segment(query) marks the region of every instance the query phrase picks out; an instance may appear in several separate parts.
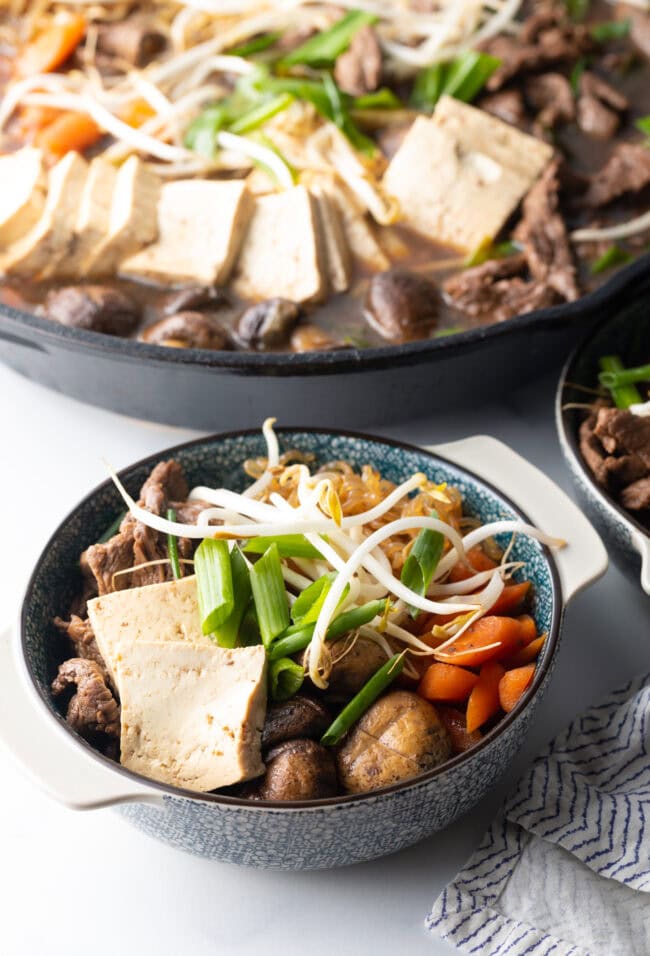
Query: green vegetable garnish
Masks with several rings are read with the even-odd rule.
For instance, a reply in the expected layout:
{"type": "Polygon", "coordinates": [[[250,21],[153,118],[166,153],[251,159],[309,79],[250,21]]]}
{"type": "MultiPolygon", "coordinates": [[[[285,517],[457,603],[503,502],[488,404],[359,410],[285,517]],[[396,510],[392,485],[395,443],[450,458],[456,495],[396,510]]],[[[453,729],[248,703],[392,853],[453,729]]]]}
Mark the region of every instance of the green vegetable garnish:
{"type": "Polygon", "coordinates": [[[432,111],[442,94],[445,66],[439,62],[420,71],[416,78],[411,95],[411,103],[417,109],[425,111],[432,111]]]}
{"type": "Polygon", "coordinates": [[[628,19],[611,21],[596,24],[591,28],[590,33],[593,39],[600,43],[604,43],[610,41],[625,38],[629,33],[632,22],[628,19]]]}
{"type": "Polygon", "coordinates": [[[584,20],[588,12],[590,4],[590,0],[566,0],[566,5],[570,18],[578,22],[584,20]]]}
{"type": "Polygon", "coordinates": [[[241,135],[256,129],[263,125],[275,116],[289,107],[293,101],[293,97],[286,92],[261,103],[230,124],[228,128],[231,133],[241,135]]]}
{"type": "Polygon", "coordinates": [[[252,600],[251,600],[244,614],[240,625],[239,634],[239,644],[243,647],[258,645],[262,643],[255,606],[252,600]]]}
{"type": "Polygon", "coordinates": [[[227,106],[223,104],[206,108],[190,125],[186,131],[184,138],[184,147],[211,159],[215,154],[218,134],[229,121],[230,116],[227,106]]]}
{"type": "Polygon", "coordinates": [[[324,575],[303,590],[294,603],[291,609],[291,618],[294,624],[307,624],[316,620],[321,607],[336,576],[336,571],[329,574],[324,575]]]}
{"type": "Polygon", "coordinates": [[[446,338],[460,333],[466,330],[459,327],[451,327],[443,329],[437,330],[433,333],[433,338],[446,338]]]}
{"type": "MultiPolygon", "coordinates": [[[[443,551],[445,538],[442,533],[428,529],[421,529],[418,534],[402,569],[401,576],[401,583],[419,595],[424,596],[439,562],[443,551]]],[[[414,619],[419,615],[419,609],[409,605],[409,612],[414,619]]],[[[431,517],[438,518],[437,512],[433,511],[431,517]]]]}
{"type": "MultiPolygon", "coordinates": [[[[167,535],[167,541],[168,555],[174,579],[179,579],[183,576],[179,560],[178,549],[178,540],[176,536],[171,533],[167,535]]],[[[167,520],[176,522],[176,511],[172,508],[168,508],[166,514],[167,520]]]]}
{"type": "Polygon", "coordinates": [[[299,691],[304,681],[304,668],[290,658],[284,657],[270,662],[268,675],[270,696],[273,701],[278,702],[286,701],[299,691]]]}
{"type": "Polygon", "coordinates": [[[235,546],[230,554],[230,558],[234,603],[233,610],[224,622],[213,630],[211,636],[220,647],[232,648],[237,645],[241,623],[249,605],[251,594],[250,572],[246,561],[239,548],[235,546]]]}
{"type": "Polygon", "coordinates": [[[277,43],[282,34],[279,31],[274,33],[264,34],[250,40],[238,46],[232,48],[227,51],[228,55],[241,57],[245,58],[257,53],[265,51],[277,43]]]}
{"type": "Polygon", "coordinates": [[[580,80],[588,65],[588,61],[586,57],[580,57],[576,62],[570,73],[569,79],[570,85],[575,96],[579,93],[580,80]]]}
{"type": "Polygon", "coordinates": [[[631,385],[636,383],[650,381],[650,364],[624,369],[621,362],[621,370],[612,369],[604,370],[600,373],[599,378],[600,383],[609,389],[613,389],[631,385]]]}
{"type": "Polygon", "coordinates": [[[234,594],[230,555],[226,541],[208,538],[203,540],[196,550],[194,558],[194,568],[196,576],[199,609],[203,635],[209,635],[225,622],[234,610],[234,594]]]}
{"type": "MultiPolygon", "coordinates": [[[[618,408],[625,409],[631,405],[641,403],[642,398],[637,388],[632,384],[627,384],[623,385],[616,385],[612,387],[608,386],[615,404],[618,408]]],[[[619,356],[613,355],[601,357],[599,363],[601,371],[601,375],[605,373],[620,373],[625,370],[623,363],[619,356]]]]}
{"type": "Polygon", "coordinates": [[[303,535],[297,534],[265,537],[258,537],[248,540],[243,549],[244,553],[263,554],[274,544],[277,546],[280,557],[315,559],[321,558],[321,554],[303,535]]]}
{"type": "Polygon", "coordinates": [[[128,512],[124,511],[118,515],[112,523],[108,527],[98,540],[98,543],[102,544],[107,542],[109,540],[116,534],[117,534],[122,523],[128,512]]]}
{"type": "MultiPolygon", "coordinates": [[[[358,608],[354,608],[341,614],[330,623],[326,636],[326,640],[333,640],[370,622],[377,616],[385,614],[388,598],[369,602],[358,608]]],[[[273,645],[269,652],[269,659],[273,660],[292,655],[304,650],[310,644],[315,628],[315,622],[304,625],[300,624],[288,629],[273,645]]]]}
{"type": "Polygon", "coordinates": [[[650,139],[650,115],[637,119],[635,123],[636,127],[646,136],[650,139]]]}
{"type": "Polygon", "coordinates": [[[401,108],[402,104],[400,100],[393,91],[385,87],[373,92],[355,98],[350,107],[355,110],[371,110],[375,109],[390,110],[401,108]]]}
{"type": "Polygon", "coordinates": [[[625,250],[621,249],[618,245],[614,244],[607,249],[597,260],[593,262],[590,268],[590,272],[594,275],[599,274],[614,267],[631,262],[634,258],[630,253],[625,250]]]}
{"type": "Polygon", "coordinates": [[[392,657],[375,673],[339,714],[321,738],[321,743],[326,746],[335,746],[368,709],[380,695],[401,673],[404,665],[404,652],[392,657]]]}
{"type": "Polygon", "coordinates": [[[450,95],[461,101],[468,103],[472,101],[480,91],[488,80],[501,64],[501,60],[488,54],[475,51],[467,51],[455,59],[447,69],[442,94],[450,95]]]}
{"type": "Polygon", "coordinates": [[[273,640],[289,626],[289,612],[288,603],[277,544],[273,544],[251,569],[250,579],[260,632],[264,646],[269,648],[273,640]]]}
{"type": "Polygon", "coordinates": [[[323,84],[331,109],[331,118],[335,124],[350,141],[355,148],[366,155],[371,156],[377,152],[377,148],[374,142],[359,130],[349,114],[344,95],[330,74],[323,74],[323,84]]]}
{"type": "Polygon", "coordinates": [[[279,64],[283,68],[299,65],[305,65],[313,67],[327,67],[333,65],[339,55],[347,50],[355,35],[363,26],[376,23],[378,19],[375,15],[358,10],[351,10],[328,29],[311,37],[304,43],[283,57],[279,64]]]}
{"type": "Polygon", "coordinates": [[[476,248],[465,261],[464,267],[469,268],[480,265],[489,260],[494,259],[506,258],[521,250],[521,246],[517,243],[511,240],[495,244],[489,239],[476,248]]]}

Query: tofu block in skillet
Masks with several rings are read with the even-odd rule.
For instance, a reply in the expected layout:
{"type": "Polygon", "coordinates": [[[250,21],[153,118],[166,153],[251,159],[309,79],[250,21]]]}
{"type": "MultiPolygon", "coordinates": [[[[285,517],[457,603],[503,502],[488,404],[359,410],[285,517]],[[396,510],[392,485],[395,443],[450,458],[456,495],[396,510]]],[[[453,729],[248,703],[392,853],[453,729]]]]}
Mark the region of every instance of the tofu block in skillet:
{"type": "Polygon", "coordinates": [[[419,117],[412,126],[386,171],[383,182],[387,192],[399,202],[403,221],[416,231],[434,240],[469,251],[494,238],[540,175],[553,155],[554,148],[483,111],[444,95],[440,100],[431,118],[419,117]]]}
{"type": "Polygon", "coordinates": [[[258,300],[279,297],[301,303],[321,300],[327,292],[328,284],[315,200],[304,186],[297,186],[282,192],[257,198],[248,231],[244,239],[241,251],[233,273],[235,291],[245,299],[258,300]]]}
{"type": "Polygon", "coordinates": [[[335,205],[340,217],[346,239],[352,258],[361,269],[373,271],[383,271],[389,268],[391,263],[379,244],[365,213],[359,209],[354,199],[345,188],[334,181],[324,177],[320,185],[335,205]]]}
{"type": "Polygon", "coordinates": [[[98,156],[91,161],[76,220],[73,240],[68,254],[55,264],[49,275],[58,278],[77,279],[85,274],[94,258],[96,251],[108,233],[110,226],[111,209],[117,178],[117,171],[115,167],[98,156]]]}
{"type": "Polygon", "coordinates": [[[266,654],[262,645],[227,650],[210,643],[200,646],[184,642],[152,643],[142,642],[134,645],[118,664],[116,675],[121,707],[121,763],[128,769],[167,784],[204,792],[259,776],[264,770],[261,754],[261,733],[266,713],[266,654]]]}
{"type": "Polygon", "coordinates": [[[158,208],[158,240],[122,262],[120,269],[122,274],[164,282],[191,281],[207,285],[225,283],[228,279],[243,240],[255,201],[243,181],[182,180],[163,185],[158,208]]]}
{"type": "Polygon", "coordinates": [[[313,186],[310,191],[316,203],[317,218],[321,242],[324,254],[325,264],[329,288],[332,293],[340,293],[346,291],[349,287],[352,275],[351,256],[339,211],[334,202],[320,186],[313,186]]]}
{"type": "Polygon", "coordinates": [[[48,194],[40,217],[32,228],[0,255],[0,273],[22,276],[32,279],[40,277],[67,253],[73,238],[75,221],[88,173],[88,164],[77,152],[69,152],[51,169],[48,180],[48,194]]]}
{"type": "Polygon", "coordinates": [[[104,238],[96,248],[86,265],[86,275],[97,276],[114,274],[123,260],[157,238],[158,232],[157,210],[160,193],[160,179],[150,172],[138,157],[132,155],[119,169],[113,193],[108,229],[104,238]]]}
{"type": "Polygon", "coordinates": [[[0,157],[0,248],[5,248],[22,237],[35,225],[42,213],[45,205],[45,175],[41,150],[30,147],[26,147],[15,152],[0,157]]]}

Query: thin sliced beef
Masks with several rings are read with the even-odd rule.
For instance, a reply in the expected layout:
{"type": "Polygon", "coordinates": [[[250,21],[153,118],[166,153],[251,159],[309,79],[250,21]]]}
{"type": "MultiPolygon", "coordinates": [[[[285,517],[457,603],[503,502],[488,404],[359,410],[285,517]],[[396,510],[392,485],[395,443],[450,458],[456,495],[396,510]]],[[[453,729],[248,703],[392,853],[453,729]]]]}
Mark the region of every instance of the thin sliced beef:
{"type": "Polygon", "coordinates": [[[529,77],[525,84],[525,94],[527,102],[538,112],[535,120],[534,131],[539,134],[554,128],[557,124],[571,122],[575,117],[575,102],[572,89],[566,77],[556,72],[548,72],[538,75],[529,77]]]}
{"type": "Polygon", "coordinates": [[[623,454],[619,457],[608,453],[604,448],[599,438],[594,432],[597,420],[597,414],[593,413],[582,422],[579,431],[579,445],[581,453],[587,465],[600,485],[609,490],[614,492],[624,486],[634,482],[646,475],[648,470],[639,456],[635,454],[623,454]]]}
{"type": "Polygon", "coordinates": [[[577,105],[577,122],[581,130],[592,137],[602,139],[612,139],[620,124],[620,114],[630,106],[626,97],[595,74],[589,71],[585,71],[580,78],[580,94],[577,105]]]}
{"type": "Polygon", "coordinates": [[[493,321],[502,321],[511,317],[551,305],[555,302],[555,294],[542,283],[528,281],[520,276],[526,271],[526,258],[522,253],[505,259],[492,260],[463,272],[446,280],[444,291],[456,307],[472,318],[481,319],[489,318],[493,321]]]}
{"type": "Polygon", "coordinates": [[[54,624],[60,632],[68,637],[73,646],[76,657],[94,661],[100,668],[105,678],[107,674],[105,664],[97,644],[90,620],[85,620],[74,614],[71,614],[70,621],[65,621],[59,617],[54,618],[54,624]]]}
{"type": "Polygon", "coordinates": [[[582,456],[598,483],[619,500],[623,507],[636,512],[650,510],[650,418],[634,415],[629,410],[601,407],[592,413],[582,422],[579,433],[579,445],[582,456]]]}
{"type": "Polygon", "coordinates": [[[146,65],[158,54],[164,50],[166,45],[166,37],[153,17],[146,13],[134,13],[126,18],[99,24],[97,31],[97,49],[99,53],[139,67],[146,65]]]}
{"type": "Polygon", "coordinates": [[[650,472],[650,418],[636,415],[625,409],[607,408],[598,410],[594,433],[608,454],[615,455],[633,455],[638,457],[643,463],[646,469],[650,472]]]}
{"type": "Polygon", "coordinates": [[[650,476],[646,476],[630,484],[621,491],[620,499],[623,506],[628,509],[634,511],[638,511],[650,509],[650,476]]]}
{"type": "Polygon", "coordinates": [[[97,732],[112,737],[120,737],[120,708],[111,691],[106,685],[101,669],[95,661],[81,658],[71,658],[59,666],[57,675],[52,684],[52,691],[55,696],[63,695],[69,688],[76,688],[68,703],[66,720],[73,729],[85,737],[93,737],[97,732]]]}
{"type": "Polygon", "coordinates": [[[625,193],[642,191],[650,182],[650,149],[641,144],[627,143],[620,143],[614,149],[610,158],[601,169],[590,178],[589,185],[584,197],[584,204],[593,207],[605,205],[625,193]]]}
{"type": "Polygon", "coordinates": [[[334,75],[338,86],[346,93],[352,96],[361,96],[376,91],[380,85],[382,77],[382,57],[381,48],[374,29],[367,24],[356,32],[347,51],[340,55],[336,61],[334,75]]]}
{"type": "Polygon", "coordinates": [[[513,126],[524,128],[527,124],[525,105],[522,93],[516,89],[508,89],[484,96],[478,103],[480,108],[513,126]]]}
{"type": "Polygon", "coordinates": [[[140,494],[140,503],[154,514],[161,515],[166,511],[171,501],[183,501],[188,497],[189,489],[182,468],[174,459],[158,463],[142,487],[140,494]]]}
{"type": "Polygon", "coordinates": [[[524,200],[522,218],[514,234],[516,240],[523,244],[525,257],[533,279],[544,284],[561,298],[567,301],[573,301],[579,297],[575,268],[564,221],[559,209],[559,160],[550,164],[524,200]]]}

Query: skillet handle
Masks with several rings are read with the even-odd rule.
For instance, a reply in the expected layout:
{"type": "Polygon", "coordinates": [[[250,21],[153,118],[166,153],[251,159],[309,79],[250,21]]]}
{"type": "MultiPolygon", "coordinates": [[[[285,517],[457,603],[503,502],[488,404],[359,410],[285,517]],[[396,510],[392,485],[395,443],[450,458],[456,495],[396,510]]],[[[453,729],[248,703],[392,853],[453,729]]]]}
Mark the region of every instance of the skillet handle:
{"type": "Polygon", "coordinates": [[[10,629],[0,634],[0,742],[12,755],[36,784],[61,803],[72,809],[95,809],[124,803],[145,802],[161,806],[163,801],[159,792],[115,771],[80,745],[55,719],[30,685],[18,640],[13,638],[10,629]]]}
{"type": "Polygon", "coordinates": [[[509,497],[530,516],[531,521],[541,529],[568,542],[566,547],[553,552],[560,577],[564,602],[568,603],[577,593],[604,574],[608,565],[607,553],[601,540],[585,516],[569,497],[542,472],[500,441],[489,436],[477,435],[452,443],[430,446],[426,449],[470,470],[493,485],[509,497]]]}

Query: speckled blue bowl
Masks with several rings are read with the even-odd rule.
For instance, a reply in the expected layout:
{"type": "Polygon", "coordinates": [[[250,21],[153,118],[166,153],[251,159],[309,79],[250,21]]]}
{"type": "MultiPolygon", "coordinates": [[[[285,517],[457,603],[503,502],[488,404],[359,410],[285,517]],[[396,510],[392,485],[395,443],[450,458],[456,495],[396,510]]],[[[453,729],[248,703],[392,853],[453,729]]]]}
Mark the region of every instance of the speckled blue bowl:
{"type": "MultiPolygon", "coordinates": [[[[525,488],[537,523],[561,521],[575,546],[556,561],[543,546],[519,534],[511,557],[526,563],[526,575],[534,581],[533,611],[539,631],[549,635],[531,688],[519,704],[473,750],[416,779],[369,794],[295,804],[252,803],[221,795],[192,793],[145,780],[100,755],[69,729],[53,704],[49,687],[61,649],[51,623],[55,614],[64,612],[79,586],[79,553],[98,538],[123,507],[111,482],[105,482],[84,499],[55,532],[38,561],[26,593],[16,651],[18,681],[1,674],[12,665],[0,655],[0,694],[8,694],[5,710],[12,717],[3,722],[0,707],[0,735],[51,792],[72,807],[82,808],[117,805],[131,822],[158,839],[204,857],[264,867],[299,868],[335,867],[383,855],[417,842],[467,811],[491,788],[518,750],[550,675],[559,639],[563,606],[571,594],[602,572],[606,564],[599,541],[576,507],[545,476],[494,439],[478,437],[444,447],[445,453],[465,462],[483,461],[493,481],[497,474],[525,488]],[[545,517],[534,511],[545,501],[545,517]],[[561,562],[574,563],[572,573],[561,562]]],[[[359,435],[293,430],[279,432],[282,446],[313,452],[319,462],[343,458],[357,465],[370,462],[395,483],[420,470],[437,482],[450,482],[462,489],[466,511],[484,521],[525,516],[511,499],[469,470],[418,448],[359,435]]],[[[190,482],[242,488],[245,481],[241,466],[244,459],[265,453],[260,433],[229,434],[196,441],[146,459],[121,474],[128,489],[135,494],[157,460],[173,456],[182,463],[190,482]]]]}
{"type": "Polygon", "coordinates": [[[578,409],[566,408],[568,404],[589,402],[589,396],[582,388],[595,388],[598,384],[599,360],[602,355],[619,354],[626,365],[637,365],[650,359],[650,308],[646,308],[644,315],[627,310],[605,319],[598,327],[575,351],[569,359],[560,378],[556,399],[556,423],[562,451],[574,482],[577,497],[585,511],[606,542],[611,555],[618,567],[650,594],[650,538],[648,532],[632,514],[624,509],[598,485],[579,451],[578,430],[585,413],[578,409]]]}

